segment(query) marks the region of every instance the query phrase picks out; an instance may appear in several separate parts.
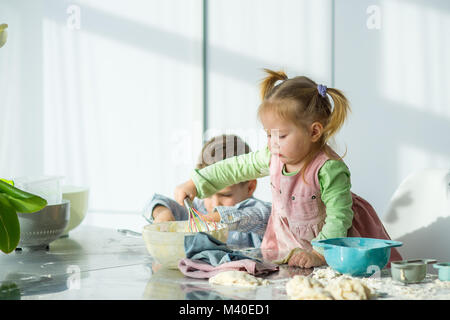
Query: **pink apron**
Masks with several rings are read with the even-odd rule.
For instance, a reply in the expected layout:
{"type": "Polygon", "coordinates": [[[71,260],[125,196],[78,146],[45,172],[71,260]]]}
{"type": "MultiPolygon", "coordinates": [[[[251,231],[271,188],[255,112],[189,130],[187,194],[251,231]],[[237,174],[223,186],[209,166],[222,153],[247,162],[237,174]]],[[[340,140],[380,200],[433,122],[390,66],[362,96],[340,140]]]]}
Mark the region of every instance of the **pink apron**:
{"type": "MultiPolygon", "coordinates": [[[[293,176],[286,176],[282,175],[283,164],[276,155],[272,155],[270,166],[270,174],[272,193],[272,210],[261,246],[265,259],[274,260],[282,259],[294,248],[312,249],[310,241],[318,235],[325,223],[326,213],[326,208],[321,199],[320,188],[318,173],[323,164],[331,158],[322,150],[310,164],[305,174],[305,179],[308,183],[304,182],[300,173],[293,176]]],[[[390,238],[374,209],[366,200],[352,193],[353,203],[352,208],[354,215],[352,226],[347,232],[347,237],[363,237],[383,239],[390,239],[390,238]]],[[[402,259],[396,248],[391,248],[391,256],[389,262],[402,259]]]]}

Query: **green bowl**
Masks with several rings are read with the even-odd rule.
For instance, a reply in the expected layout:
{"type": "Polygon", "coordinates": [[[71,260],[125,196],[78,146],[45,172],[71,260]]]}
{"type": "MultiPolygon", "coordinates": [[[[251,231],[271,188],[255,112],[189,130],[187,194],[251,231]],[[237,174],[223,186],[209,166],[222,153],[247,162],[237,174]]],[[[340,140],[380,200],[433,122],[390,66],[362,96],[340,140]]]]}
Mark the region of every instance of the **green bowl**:
{"type": "Polygon", "coordinates": [[[427,271],[427,264],[436,262],[436,260],[428,259],[420,259],[418,260],[411,260],[395,261],[391,262],[391,274],[393,279],[402,283],[407,284],[420,283],[425,279],[427,271]]]}
{"type": "Polygon", "coordinates": [[[446,262],[448,263],[437,263],[433,265],[434,268],[439,270],[438,276],[441,281],[450,281],[450,263],[446,262]]]}

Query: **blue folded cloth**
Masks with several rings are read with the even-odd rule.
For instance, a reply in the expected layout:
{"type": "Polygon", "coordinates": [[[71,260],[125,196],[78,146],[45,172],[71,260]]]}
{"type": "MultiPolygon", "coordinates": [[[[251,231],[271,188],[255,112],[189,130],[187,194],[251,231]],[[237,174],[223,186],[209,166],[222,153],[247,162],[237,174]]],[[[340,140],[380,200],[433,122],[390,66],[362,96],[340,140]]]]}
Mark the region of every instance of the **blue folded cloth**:
{"type": "Polygon", "coordinates": [[[244,255],[238,251],[234,251],[227,247],[227,245],[208,234],[203,232],[199,232],[194,235],[185,236],[184,243],[186,258],[193,260],[198,260],[206,262],[213,266],[217,266],[224,263],[237,260],[248,259],[258,261],[258,260],[244,255]]]}

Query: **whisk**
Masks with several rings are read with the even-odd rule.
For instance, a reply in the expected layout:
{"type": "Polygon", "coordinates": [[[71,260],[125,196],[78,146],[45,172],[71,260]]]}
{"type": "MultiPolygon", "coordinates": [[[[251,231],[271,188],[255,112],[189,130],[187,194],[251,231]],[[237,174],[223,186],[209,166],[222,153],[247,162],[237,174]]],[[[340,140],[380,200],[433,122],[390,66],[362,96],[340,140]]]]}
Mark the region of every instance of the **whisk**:
{"type": "Polygon", "coordinates": [[[214,230],[217,230],[218,228],[217,224],[214,222],[207,221],[204,216],[204,215],[194,208],[192,207],[192,203],[190,199],[187,196],[184,200],[184,203],[188,211],[189,220],[188,225],[188,231],[191,232],[206,232],[214,230]]]}

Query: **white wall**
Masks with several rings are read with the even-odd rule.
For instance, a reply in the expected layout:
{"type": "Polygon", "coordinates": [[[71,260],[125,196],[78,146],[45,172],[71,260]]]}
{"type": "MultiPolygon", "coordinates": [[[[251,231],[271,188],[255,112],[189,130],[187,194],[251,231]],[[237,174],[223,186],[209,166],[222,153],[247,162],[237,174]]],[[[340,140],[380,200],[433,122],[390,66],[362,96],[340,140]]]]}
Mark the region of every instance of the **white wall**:
{"type": "Polygon", "coordinates": [[[9,40],[0,52],[0,115],[0,176],[8,178],[24,175],[55,174],[66,176],[65,183],[87,185],[91,188],[90,210],[123,211],[139,211],[154,192],[172,195],[174,186],[187,178],[195,158],[189,156],[197,142],[201,144],[202,102],[201,41],[202,37],[201,0],[146,1],[142,0],[124,1],[97,0],[93,1],[28,0],[0,1],[0,20],[9,24],[9,40]],[[73,5],[80,13],[78,21],[73,5]]]}
{"type": "MultiPolygon", "coordinates": [[[[265,74],[261,69],[266,68],[278,70],[282,69],[291,77],[302,74],[324,83],[330,83],[331,77],[331,8],[329,0],[284,0],[280,1],[264,0],[229,0],[225,1],[209,1],[208,36],[208,126],[207,137],[222,133],[237,134],[247,141],[253,150],[266,147],[266,135],[256,117],[256,112],[260,102],[259,84],[265,74]]],[[[259,180],[255,196],[266,201],[271,201],[271,196],[268,177],[259,180]]]]}
{"type": "Polygon", "coordinates": [[[412,172],[424,168],[450,168],[450,54],[450,2],[443,0],[420,1],[410,0],[336,0],[336,9],[335,86],[343,90],[351,101],[353,113],[338,139],[342,145],[347,143],[348,155],[345,159],[352,173],[353,190],[371,202],[380,216],[384,215],[390,198],[399,184],[412,172]],[[381,20],[380,29],[369,29],[366,22],[373,17],[373,11],[367,12],[367,8],[374,5],[379,7],[381,20]]]}

